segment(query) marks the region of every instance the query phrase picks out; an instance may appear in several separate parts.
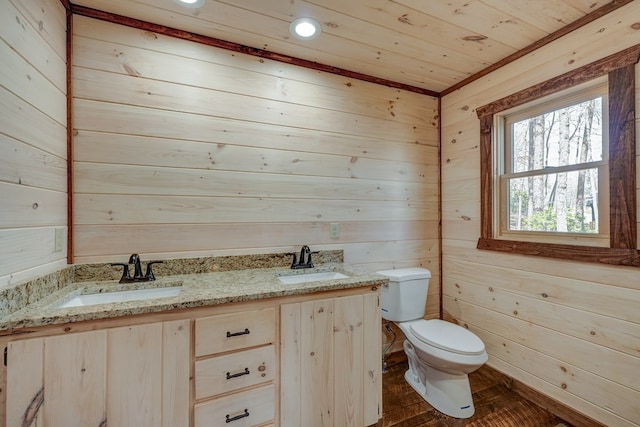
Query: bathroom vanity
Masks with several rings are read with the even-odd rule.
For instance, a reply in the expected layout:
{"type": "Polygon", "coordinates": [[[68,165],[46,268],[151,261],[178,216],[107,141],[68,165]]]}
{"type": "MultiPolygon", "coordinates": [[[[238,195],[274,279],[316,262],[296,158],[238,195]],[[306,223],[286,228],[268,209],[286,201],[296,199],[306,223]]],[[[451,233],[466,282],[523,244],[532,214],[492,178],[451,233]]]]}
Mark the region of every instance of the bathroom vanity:
{"type": "Polygon", "coordinates": [[[60,299],[101,286],[117,286],[116,282],[73,285],[1,320],[0,345],[5,351],[5,362],[0,377],[0,426],[147,426],[151,427],[258,426],[363,426],[375,424],[381,416],[381,359],[379,289],[386,279],[375,274],[353,272],[339,265],[346,278],[286,284],[276,278],[286,270],[270,268],[177,276],[159,280],[158,286],[180,283],[181,294],[166,298],[60,308],[60,299]]]}

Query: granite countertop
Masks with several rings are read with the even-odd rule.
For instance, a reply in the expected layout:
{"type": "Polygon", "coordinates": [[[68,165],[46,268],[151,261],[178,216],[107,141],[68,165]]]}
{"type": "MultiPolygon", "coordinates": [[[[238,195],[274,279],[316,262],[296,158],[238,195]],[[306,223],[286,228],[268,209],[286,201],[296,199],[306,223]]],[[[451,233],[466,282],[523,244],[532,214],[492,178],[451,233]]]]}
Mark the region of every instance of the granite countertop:
{"type": "Polygon", "coordinates": [[[353,288],[385,283],[389,280],[375,273],[359,271],[341,263],[319,264],[314,269],[292,270],[284,267],[247,269],[195,274],[184,274],[162,277],[153,282],[142,282],[119,284],[117,280],[77,282],[69,285],[0,319],[0,332],[24,328],[120,317],[124,316],[159,312],[239,302],[341,289],[353,288]],[[56,308],[56,304],[76,295],[161,287],[182,286],[179,296],[124,302],[111,303],[65,308],[56,308]],[[282,284],[277,275],[294,275],[325,271],[335,271],[344,273],[348,278],[293,284],[282,284]]]}

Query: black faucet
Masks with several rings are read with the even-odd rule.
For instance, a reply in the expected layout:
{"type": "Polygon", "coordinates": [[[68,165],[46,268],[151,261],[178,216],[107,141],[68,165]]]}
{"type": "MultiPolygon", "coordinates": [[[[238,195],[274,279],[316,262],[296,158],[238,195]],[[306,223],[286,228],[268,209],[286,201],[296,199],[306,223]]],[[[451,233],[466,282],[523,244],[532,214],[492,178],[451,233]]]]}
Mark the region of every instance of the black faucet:
{"type": "Polygon", "coordinates": [[[119,283],[144,282],[152,281],[156,280],[155,276],[152,269],[152,264],[162,263],[162,261],[151,261],[147,263],[146,273],[143,277],[141,263],[139,255],[135,253],[131,255],[127,264],[123,263],[115,263],[110,265],[115,266],[123,266],[123,271],[122,276],[119,283]],[[134,265],[134,276],[131,278],[128,264],[132,264],[134,265]]]}
{"type": "Polygon", "coordinates": [[[291,265],[291,269],[296,269],[311,268],[315,267],[312,261],[311,255],[319,252],[311,252],[311,251],[308,245],[303,245],[300,252],[299,260],[297,260],[295,253],[288,253],[287,255],[293,255],[293,260],[291,265]]]}

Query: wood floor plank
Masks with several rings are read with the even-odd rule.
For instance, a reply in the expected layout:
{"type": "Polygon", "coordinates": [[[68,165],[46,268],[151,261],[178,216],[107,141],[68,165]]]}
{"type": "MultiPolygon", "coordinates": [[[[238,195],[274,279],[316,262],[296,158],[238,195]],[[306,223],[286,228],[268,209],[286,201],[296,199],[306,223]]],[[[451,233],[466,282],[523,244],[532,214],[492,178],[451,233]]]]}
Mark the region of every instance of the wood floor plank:
{"type": "Polygon", "coordinates": [[[476,412],[470,419],[456,419],[440,413],[418,395],[404,379],[404,374],[407,369],[407,363],[400,358],[390,358],[394,362],[389,364],[383,376],[383,417],[374,427],[540,427],[555,427],[562,422],[565,427],[574,427],[550,412],[523,398],[504,384],[504,378],[496,374],[489,368],[483,367],[470,375],[470,381],[476,412]]]}

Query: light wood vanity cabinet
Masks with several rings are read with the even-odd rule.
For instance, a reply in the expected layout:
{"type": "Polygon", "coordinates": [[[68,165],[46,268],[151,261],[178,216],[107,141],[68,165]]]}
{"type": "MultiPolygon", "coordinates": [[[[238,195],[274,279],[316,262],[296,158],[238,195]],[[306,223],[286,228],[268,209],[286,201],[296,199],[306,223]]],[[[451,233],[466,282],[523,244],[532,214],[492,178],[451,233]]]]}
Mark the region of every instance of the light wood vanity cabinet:
{"type": "Polygon", "coordinates": [[[36,426],[57,427],[78,427],[112,425],[120,426],[189,427],[189,351],[190,329],[188,320],[153,323],[11,341],[7,346],[6,390],[6,427],[36,426]]]}
{"type": "Polygon", "coordinates": [[[0,336],[1,349],[6,346],[7,365],[0,372],[0,427],[84,427],[88,426],[149,427],[301,427],[359,427],[376,424],[381,412],[381,342],[379,301],[376,286],[354,289],[270,299],[173,312],[46,327],[21,335],[0,336]]]}
{"type": "Polygon", "coordinates": [[[254,310],[196,319],[195,324],[195,390],[194,427],[217,427],[221,426],[244,427],[262,426],[275,420],[277,402],[274,381],[276,377],[277,369],[275,345],[277,332],[276,309],[272,307],[260,310],[254,310]]]}

